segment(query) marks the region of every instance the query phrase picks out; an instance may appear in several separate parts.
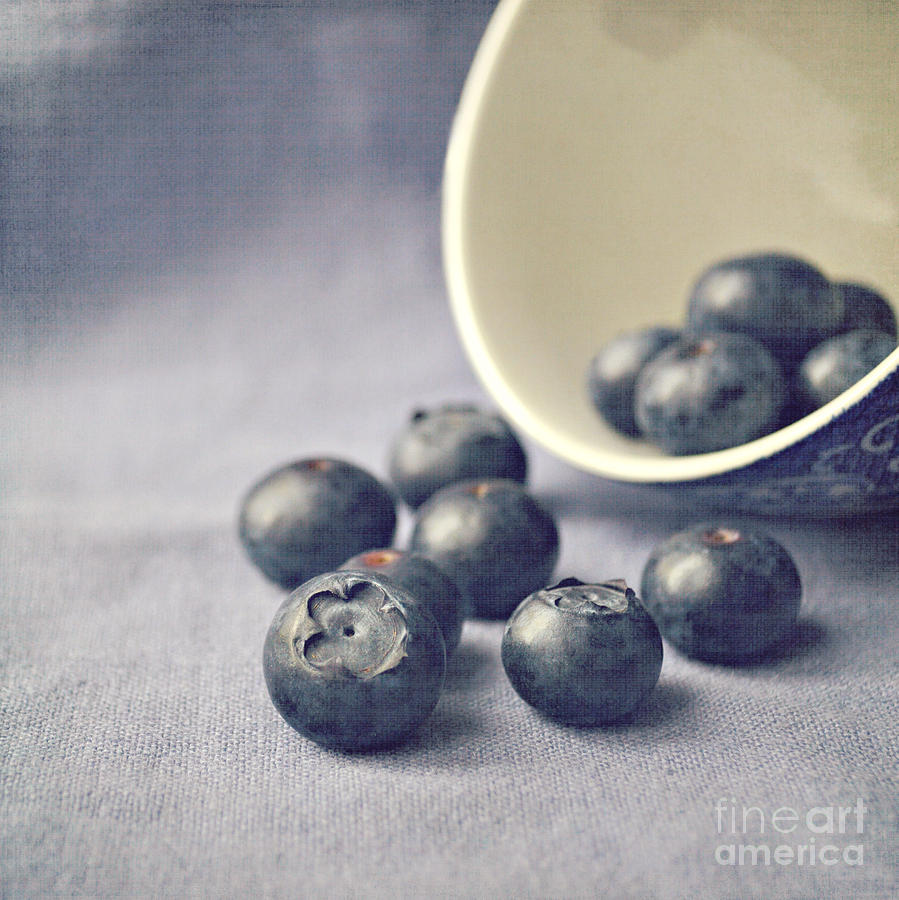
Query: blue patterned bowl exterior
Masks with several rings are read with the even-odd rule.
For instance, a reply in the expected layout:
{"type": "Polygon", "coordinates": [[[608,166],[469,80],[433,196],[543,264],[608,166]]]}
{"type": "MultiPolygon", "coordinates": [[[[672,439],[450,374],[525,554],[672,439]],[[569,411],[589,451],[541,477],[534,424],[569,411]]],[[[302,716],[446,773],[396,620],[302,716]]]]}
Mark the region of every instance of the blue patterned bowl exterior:
{"type": "Polygon", "coordinates": [[[738,469],[704,479],[658,486],[686,493],[704,503],[766,514],[821,516],[853,515],[899,509],[899,369],[894,369],[868,394],[822,427],[779,452],[738,469]]]}

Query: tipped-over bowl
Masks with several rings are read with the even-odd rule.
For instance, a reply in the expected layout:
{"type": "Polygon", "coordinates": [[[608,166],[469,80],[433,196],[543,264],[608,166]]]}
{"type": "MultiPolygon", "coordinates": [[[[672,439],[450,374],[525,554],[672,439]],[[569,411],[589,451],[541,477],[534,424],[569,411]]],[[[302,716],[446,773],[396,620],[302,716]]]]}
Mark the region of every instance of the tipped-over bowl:
{"type": "Polygon", "coordinates": [[[724,258],[775,249],[813,261],[832,279],[867,282],[895,301],[899,293],[899,84],[896,65],[899,21],[889,4],[848,0],[724,4],[710,0],[500,0],[481,42],[461,96],[446,155],[442,218],[444,265],[454,318],[473,368],[501,408],[524,433],[576,467],[616,481],[663,485],[743,511],[828,515],[899,508],[899,350],[839,397],[805,417],[748,444],[709,453],[676,457],[617,433],[601,421],[584,386],[588,361],[603,343],[623,331],[649,325],[682,326],[690,287],[703,268],[724,258]]]}

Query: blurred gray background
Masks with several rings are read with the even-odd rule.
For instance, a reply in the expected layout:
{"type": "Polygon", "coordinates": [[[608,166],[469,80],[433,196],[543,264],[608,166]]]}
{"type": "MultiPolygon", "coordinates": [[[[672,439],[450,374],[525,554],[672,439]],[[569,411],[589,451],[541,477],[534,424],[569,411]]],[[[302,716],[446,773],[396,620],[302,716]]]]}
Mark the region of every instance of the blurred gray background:
{"type": "MultiPolygon", "coordinates": [[[[756,666],[734,669],[692,663],[669,650],[655,696],[629,725],[602,730],[570,730],[545,721],[516,698],[498,662],[502,623],[469,622],[434,717],[408,746],[384,755],[346,756],[323,751],[289,730],[269,704],[260,670],[261,641],[281,594],[250,566],[237,543],[234,522],[241,495],[264,472],[295,457],[321,453],[343,456],[385,477],[387,445],[414,406],[461,400],[491,404],[472,375],[453,330],[440,268],[439,197],[443,152],[463,79],[494,2],[464,2],[160,2],[156,0],[14,0],[0,4],[0,311],[2,317],[0,497],[0,895],[9,897],[292,896],[886,898],[897,892],[897,605],[899,531],[895,517],[815,523],[780,519],[762,523],[792,550],[803,576],[806,607],[792,647],[756,666]],[[721,799],[766,811],[866,804],[862,834],[831,836],[834,845],[863,844],[863,865],[720,866],[715,808],[721,799]]],[[[558,517],[563,540],[559,576],[638,579],[652,546],[700,513],[663,497],[590,479],[529,444],[534,492],[558,517]]],[[[787,839],[794,846],[816,836],[803,828],[787,839]]],[[[411,517],[404,510],[398,541],[407,536],[411,517]]]]}

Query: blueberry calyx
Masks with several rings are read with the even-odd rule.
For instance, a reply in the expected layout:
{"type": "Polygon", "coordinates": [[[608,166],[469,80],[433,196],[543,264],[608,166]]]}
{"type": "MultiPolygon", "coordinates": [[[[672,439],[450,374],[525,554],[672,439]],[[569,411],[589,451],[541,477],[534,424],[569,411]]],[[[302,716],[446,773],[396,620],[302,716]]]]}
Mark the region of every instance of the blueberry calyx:
{"type": "Polygon", "coordinates": [[[459,414],[463,414],[477,413],[478,409],[474,404],[461,403],[455,404],[449,403],[433,409],[415,409],[410,416],[411,421],[416,422],[434,415],[459,414]]]}
{"type": "Polygon", "coordinates": [[[313,471],[325,472],[333,468],[333,461],[325,458],[314,458],[301,461],[298,467],[313,471]]]}
{"type": "Polygon", "coordinates": [[[579,586],[585,584],[582,580],[574,577],[567,577],[557,582],[557,583],[546,588],[547,591],[554,590],[561,588],[573,586],[579,586]]]}
{"type": "Polygon", "coordinates": [[[686,342],[683,354],[684,358],[696,358],[710,354],[718,345],[716,341],[710,337],[704,337],[686,342]]]}
{"type": "Polygon", "coordinates": [[[305,616],[298,618],[291,640],[298,662],[321,673],[340,678],[366,680],[396,668],[407,655],[406,646],[408,632],[404,609],[378,585],[359,574],[340,575],[333,578],[328,589],[312,593],[306,601],[305,616]]]}
{"type": "Polygon", "coordinates": [[[380,568],[388,565],[398,560],[403,555],[395,549],[380,549],[367,552],[358,557],[361,565],[374,568],[380,568]]]}
{"type": "Polygon", "coordinates": [[[486,496],[491,490],[491,484],[488,482],[477,482],[471,485],[467,488],[467,492],[480,499],[486,496]]]}
{"type": "Polygon", "coordinates": [[[621,613],[626,611],[629,605],[636,597],[635,592],[629,588],[624,580],[620,579],[602,583],[587,584],[575,578],[566,578],[553,586],[536,592],[537,597],[546,604],[563,610],[598,613],[621,613]]]}
{"type": "Polygon", "coordinates": [[[733,544],[742,539],[742,535],[737,528],[722,527],[711,528],[704,532],[701,539],[705,543],[711,545],[733,544]]]}

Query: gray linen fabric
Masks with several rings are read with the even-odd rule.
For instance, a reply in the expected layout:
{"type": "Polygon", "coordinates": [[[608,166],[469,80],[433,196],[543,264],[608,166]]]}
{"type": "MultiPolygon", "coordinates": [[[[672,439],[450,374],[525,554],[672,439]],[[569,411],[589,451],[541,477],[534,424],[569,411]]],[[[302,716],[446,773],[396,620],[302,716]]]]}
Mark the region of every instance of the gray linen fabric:
{"type": "MultiPolygon", "coordinates": [[[[235,539],[235,514],[242,493],[257,476],[291,458],[320,452],[342,456],[385,476],[387,444],[413,406],[452,400],[485,402],[452,329],[439,262],[439,169],[454,104],[492,3],[182,2],[20,0],[0,8],[4,60],[2,141],[3,265],[0,821],[0,894],[5,897],[387,897],[888,898],[897,893],[897,658],[899,531],[895,517],[843,522],[764,522],[794,552],[806,589],[801,628],[790,652],[739,670],[690,662],[668,649],[656,694],[630,724],[598,730],[566,728],[544,720],[517,698],[501,671],[501,623],[468,622],[437,711],[408,746],[388,753],[358,756],[327,752],[294,734],[273,711],[261,677],[261,641],[281,594],[249,565],[235,539]],[[779,833],[775,825],[780,808],[796,811],[796,830],[779,833]],[[788,846],[792,859],[765,862],[761,847],[788,846]],[[836,848],[798,862],[799,847],[836,848]]],[[[635,582],[653,545],[701,513],[659,495],[599,482],[531,447],[533,489],[559,519],[563,540],[559,574],[635,582]]]]}

